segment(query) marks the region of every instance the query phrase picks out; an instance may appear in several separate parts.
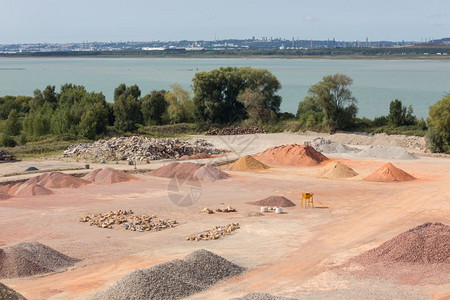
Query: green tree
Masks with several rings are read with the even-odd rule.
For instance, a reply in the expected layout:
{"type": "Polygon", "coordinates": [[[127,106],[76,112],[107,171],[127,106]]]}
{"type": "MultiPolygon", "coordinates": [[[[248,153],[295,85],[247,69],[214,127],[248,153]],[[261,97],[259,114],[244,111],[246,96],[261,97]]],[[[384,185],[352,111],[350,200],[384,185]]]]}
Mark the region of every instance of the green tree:
{"type": "Polygon", "coordinates": [[[184,89],[178,84],[171,85],[172,91],[165,93],[165,99],[169,105],[167,109],[168,120],[170,124],[181,123],[190,123],[195,121],[196,108],[194,103],[188,91],[184,89]]]}
{"type": "Polygon", "coordinates": [[[430,107],[429,112],[429,116],[427,121],[429,126],[429,131],[428,138],[431,145],[431,149],[435,152],[445,152],[450,153],[450,94],[448,94],[430,107]]]}
{"type": "Polygon", "coordinates": [[[166,90],[162,90],[158,91],[154,90],[149,94],[145,95],[141,100],[141,107],[143,119],[145,125],[152,125],[154,124],[159,125],[163,124],[163,121],[166,114],[169,103],[165,99],[166,90]]]}
{"type": "Polygon", "coordinates": [[[408,107],[403,106],[402,102],[400,100],[396,99],[395,100],[390,102],[389,112],[388,119],[390,124],[394,126],[413,125],[416,123],[416,118],[413,114],[413,109],[411,105],[408,107]]]}
{"type": "Polygon", "coordinates": [[[4,134],[14,136],[19,135],[21,131],[22,127],[22,125],[19,119],[19,115],[17,111],[18,110],[12,109],[14,110],[11,110],[6,121],[4,125],[4,134]]]}
{"type": "Polygon", "coordinates": [[[121,94],[116,100],[114,104],[114,114],[115,118],[114,125],[118,130],[127,131],[133,131],[137,128],[136,124],[140,123],[141,119],[141,115],[140,104],[138,100],[134,98],[131,94],[127,96],[125,94],[121,94]]]}
{"type": "Polygon", "coordinates": [[[245,87],[245,83],[238,68],[234,67],[221,67],[221,68],[206,72],[200,72],[196,73],[193,79],[194,102],[197,110],[198,118],[209,122],[218,123],[227,123],[242,120],[246,114],[244,104],[237,97],[245,87]]]}
{"type": "Polygon", "coordinates": [[[356,98],[352,96],[349,86],[353,83],[352,79],[346,75],[337,73],[337,74],[325,76],[319,83],[317,83],[310,87],[308,91],[309,95],[303,101],[312,101],[316,107],[319,107],[323,113],[325,125],[329,126],[331,131],[338,129],[344,129],[350,127],[354,122],[357,113],[356,98]]]}
{"type": "Polygon", "coordinates": [[[244,82],[245,88],[241,93],[241,98],[245,106],[250,117],[255,120],[260,120],[264,122],[268,121],[272,113],[279,114],[280,107],[282,99],[279,95],[276,94],[281,87],[281,85],[275,75],[265,69],[258,69],[249,67],[245,67],[240,69],[241,76],[244,82]]]}

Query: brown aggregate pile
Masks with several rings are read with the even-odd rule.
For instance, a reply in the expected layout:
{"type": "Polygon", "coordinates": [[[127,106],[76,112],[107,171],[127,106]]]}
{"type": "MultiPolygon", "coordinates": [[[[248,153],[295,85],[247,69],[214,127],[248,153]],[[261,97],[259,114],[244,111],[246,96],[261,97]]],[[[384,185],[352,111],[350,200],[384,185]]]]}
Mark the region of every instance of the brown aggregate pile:
{"type": "Polygon", "coordinates": [[[354,170],[338,161],[333,161],[322,168],[319,172],[319,176],[327,178],[333,178],[331,179],[342,178],[348,178],[353,177],[359,175],[354,170]]]}
{"type": "Polygon", "coordinates": [[[181,160],[198,159],[205,159],[214,157],[214,156],[204,152],[201,152],[201,153],[190,155],[185,155],[180,158],[181,160]]]}
{"type": "Polygon", "coordinates": [[[112,184],[113,183],[126,182],[136,180],[138,179],[135,176],[128,174],[122,171],[111,168],[107,168],[101,169],[97,169],[95,170],[83,177],[86,180],[97,183],[101,184],[106,183],[112,184]]]}
{"type": "Polygon", "coordinates": [[[167,178],[175,178],[187,180],[195,179],[202,180],[214,181],[228,178],[229,175],[222,171],[210,165],[201,164],[197,163],[185,162],[182,163],[174,162],[167,165],[157,169],[150,173],[154,176],[162,177],[167,178]]]}
{"type": "Polygon", "coordinates": [[[292,201],[283,196],[271,196],[264,199],[257,201],[252,202],[248,202],[248,204],[260,206],[282,207],[290,207],[297,206],[292,201]]]}
{"type": "Polygon", "coordinates": [[[26,183],[20,184],[18,187],[17,185],[12,187],[11,190],[13,191],[13,195],[16,196],[21,197],[25,197],[39,195],[49,195],[54,193],[50,190],[36,183],[34,183],[30,184],[25,182],[26,183]]]}
{"type": "Polygon", "coordinates": [[[0,300],[27,300],[23,296],[14,290],[1,283],[0,284],[0,300]]]}
{"type": "Polygon", "coordinates": [[[254,154],[254,158],[268,165],[292,166],[296,166],[307,167],[316,166],[323,162],[329,160],[326,156],[315,150],[312,146],[306,145],[290,144],[292,145],[286,145],[269,148],[262,152],[255,155],[254,154]]]}
{"type": "Polygon", "coordinates": [[[352,259],[348,262],[362,265],[364,269],[356,272],[362,275],[384,277],[398,280],[409,284],[432,283],[438,284],[446,281],[447,283],[450,276],[450,227],[441,223],[425,223],[400,234],[387,242],[352,259]]]}
{"type": "Polygon", "coordinates": [[[48,188],[54,189],[65,188],[78,188],[85,185],[90,183],[89,181],[66,174],[59,172],[52,172],[39,175],[34,177],[25,182],[24,185],[28,185],[37,184],[43,187],[48,188]]]}
{"type": "Polygon", "coordinates": [[[365,178],[363,179],[367,181],[384,182],[399,182],[415,180],[416,178],[404,171],[396,167],[390,163],[387,163],[381,167],[365,178]]]}
{"type": "Polygon", "coordinates": [[[6,246],[0,248],[0,278],[10,278],[25,277],[57,271],[74,265],[79,260],[67,256],[45,245],[35,242],[24,242],[22,243],[6,246]]]}
{"type": "Polygon", "coordinates": [[[256,159],[252,156],[248,155],[245,156],[240,158],[235,162],[231,165],[229,169],[235,171],[259,171],[268,169],[270,167],[262,163],[256,159]]]}

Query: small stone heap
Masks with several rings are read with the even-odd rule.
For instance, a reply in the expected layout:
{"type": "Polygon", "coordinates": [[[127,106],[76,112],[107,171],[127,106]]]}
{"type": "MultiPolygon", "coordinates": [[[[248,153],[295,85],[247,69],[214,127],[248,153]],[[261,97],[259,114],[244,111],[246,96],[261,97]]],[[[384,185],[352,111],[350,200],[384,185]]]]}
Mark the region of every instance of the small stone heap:
{"type": "Polygon", "coordinates": [[[140,161],[146,161],[164,159],[178,159],[185,155],[189,156],[200,153],[213,154],[223,153],[224,151],[214,148],[212,144],[203,139],[199,139],[192,142],[182,141],[175,139],[160,139],[148,138],[140,136],[132,136],[130,137],[124,137],[112,138],[109,140],[99,140],[93,143],[84,143],[71,145],[68,149],[63,152],[63,157],[116,161],[121,160],[132,160],[136,159],[140,161]]]}
{"type": "Polygon", "coordinates": [[[256,126],[248,127],[238,127],[240,126],[233,128],[228,127],[224,128],[213,128],[207,131],[205,135],[239,135],[250,134],[265,133],[264,129],[260,127],[256,126]]]}
{"type": "Polygon", "coordinates": [[[230,223],[224,226],[216,226],[210,230],[205,231],[200,233],[191,235],[186,237],[186,240],[189,241],[211,240],[216,240],[227,235],[230,235],[235,231],[240,228],[240,227],[239,223],[230,223]]]}
{"type": "Polygon", "coordinates": [[[228,206],[224,208],[217,208],[214,210],[208,208],[204,208],[203,211],[204,213],[209,214],[214,214],[215,212],[224,213],[237,212],[237,210],[229,205],[230,206],[228,206]]]}
{"type": "Polygon", "coordinates": [[[0,162],[11,162],[16,160],[15,156],[11,152],[4,150],[0,149],[0,162]]]}
{"type": "Polygon", "coordinates": [[[143,232],[146,231],[158,231],[174,227],[178,224],[176,220],[167,220],[156,219],[156,216],[141,215],[141,216],[134,215],[134,212],[131,210],[119,210],[117,211],[111,211],[105,214],[86,215],[80,218],[78,222],[88,222],[91,226],[95,226],[102,228],[112,229],[114,225],[120,225],[126,230],[143,232]]]}

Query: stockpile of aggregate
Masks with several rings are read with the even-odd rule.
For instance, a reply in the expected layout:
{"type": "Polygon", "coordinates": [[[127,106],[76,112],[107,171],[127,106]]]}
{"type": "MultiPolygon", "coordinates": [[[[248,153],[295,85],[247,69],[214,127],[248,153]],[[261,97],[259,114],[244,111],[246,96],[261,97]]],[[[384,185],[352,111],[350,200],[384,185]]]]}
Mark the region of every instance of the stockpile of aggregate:
{"type": "Polygon", "coordinates": [[[205,140],[199,139],[192,142],[182,141],[175,139],[160,139],[148,138],[140,136],[134,136],[130,137],[124,137],[112,138],[109,140],[99,140],[93,143],[84,143],[72,145],[63,153],[63,157],[69,157],[89,159],[108,160],[137,160],[142,161],[164,159],[178,159],[185,155],[189,156],[200,153],[215,154],[223,153],[223,151],[215,148],[205,140]]]}
{"type": "Polygon", "coordinates": [[[232,263],[224,258],[206,250],[197,250],[188,255],[182,260],[175,260],[148,268],[134,271],[125,276],[108,289],[95,295],[93,299],[102,300],[138,300],[143,299],[164,300],[181,299],[204,290],[217,283],[228,278],[239,275],[245,271],[245,269],[232,263]]]}
{"type": "Polygon", "coordinates": [[[214,157],[214,156],[204,152],[201,152],[201,153],[190,155],[184,155],[181,157],[179,158],[182,160],[199,159],[205,159],[214,157]]]}
{"type": "Polygon", "coordinates": [[[265,133],[264,129],[260,127],[256,126],[248,127],[238,127],[240,126],[232,128],[228,127],[219,129],[220,128],[213,128],[209,130],[204,134],[206,135],[239,135],[250,134],[265,133]]]}
{"type": "Polygon", "coordinates": [[[357,153],[361,151],[360,149],[355,148],[344,145],[339,143],[324,139],[319,137],[319,138],[314,139],[311,143],[311,147],[312,146],[318,151],[322,153],[357,153]]]}
{"type": "Polygon", "coordinates": [[[9,193],[11,195],[21,197],[25,197],[39,195],[49,195],[54,193],[50,190],[42,186],[37,183],[31,183],[23,182],[25,183],[20,183],[12,186],[9,193]]]}
{"type": "Polygon", "coordinates": [[[135,176],[128,174],[122,171],[111,168],[107,167],[109,168],[97,169],[82,177],[86,180],[97,183],[101,184],[106,183],[116,183],[137,180],[135,176]]]}
{"type": "Polygon", "coordinates": [[[359,175],[354,170],[338,161],[333,161],[322,168],[318,173],[320,177],[330,178],[332,179],[345,178],[349,178],[359,175]]]}
{"type": "Polygon", "coordinates": [[[0,200],[5,200],[10,198],[10,195],[6,193],[0,192],[0,200]]]}
{"type": "Polygon", "coordinates": [[[231,165],[229,169],[235,171],[260,171],[265,170],[269,168],[268,166],[255,159],[253,156],[247,155],[245,156],[240,158],[235,162],[231,165]]]}
{"type": "Polygon", "coordinates": [[[248,204],[262,206],[281,207],[290,207],[297,206],[292,201],[283,196],[271,196],[261,200],[253,202],[248,202],[248,204]]]}
{"type": "Polygon", "coordinates": [[[384,182],[399,182],[415,180],[416,178],[404,171],[396,167],[390,163],[387,163],[381,167],[365,178],[363,179],[367,181],[384,182]]]}
{"type": "Polygon", "coordinates": [[[14,290],[1,283],[0,284],[0,300],[27,300],[24,297],[14,290]]]}
{"type": "Polygon", "coordinates": [[[67,268],[74,265],[79,260],[65,255],[49,247],[37,242],[25,242],[6,246],[0,248],[0,278],[8,278],[25,277],[52,272],[67,268]]]}
{"type": "Polygon", "coordinates": [[[399,235],[377,247],[362,254],[350,260],[349,263],[356,263],[364,267],[362,269],[356,268],[354,272],[360,275],[381,277],[391,279],[410,284],[437,284],[448,283],[450,271],[450,226],[440,223],[426,223],[409,230],[399,235]]]}
{"type": "Polygon", "coordinates": [[[229,300],[297,300],[293,298],[288,298],[280,296],[275,296],[265,293],[250,293],[238,298],[233,298],[229,300]]]}
{"type": "Polygon", "coordinates": [[[374,145],[376,146],[371,146],[367,148],[356,154],[356,156],[361,157],[379,158],[386,159],[409,160],[416,159],[418,158],[404,149],[404,148],[392,146],[388,146],[374,145]]]}
{"type": "Polygon", "coordinates": [[[45,173],[41,175],[36,176],[23,183],[24,186],[29,185],[37,184],[43,187],[48,188],[54,189],[65,188],[78,188],[85,185],[90,183],[89,181],[73,176],[59,172],[52,172],[48,173],[45,173]]]}
{"type": "Polygon", "coordinates": [[[254,158],[268,165],[293,166],[298,166],[305,167],[316,166],[323,162],[328,160],[328,158],[319,152],[315,150],[312,146],[306,145],[290,144],[292,145],[286,145],[269,148],[262,152],[255,155],[254,154],[254,158]]]}
{"type": "Polygon", "coordinates": [[[195,179],[202,180],[214,181],[228,178],[228,174],[210,165],[201,164],[197,163],[186,162],[182,163],[174,162],[167,165],[157,169],[152,172],[151,171],[151,175],[160,177],[169,178],[175,178],[187,180],[195,179]]]}

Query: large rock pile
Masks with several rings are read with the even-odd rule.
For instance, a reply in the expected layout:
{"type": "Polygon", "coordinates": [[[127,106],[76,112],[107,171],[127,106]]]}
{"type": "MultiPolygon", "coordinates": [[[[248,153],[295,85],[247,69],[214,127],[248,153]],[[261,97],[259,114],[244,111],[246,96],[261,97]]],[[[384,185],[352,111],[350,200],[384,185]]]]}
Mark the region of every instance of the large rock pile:
{"type": "Polygon", "coordinates": [[[123,137],[113,138],[109,140],[99,140],[93,143],[84,143],[72,145],[63,153],[63,157],[72,157],[88,159],[111,160],[132,160],[136,159],[140,161],[147,160],[170,159],[177,159],[183,156],[188,155],[188,156],[200,153],[217,154],[224,152],[213,147],[213,145],[200,138],[192,142],[182,141],[175,139],[156,139],[139,136],[133,136],[131,137],[123,137]]]}
{"type": "Polygon", "coordinates": [[[228,127],[219,129],[220,128],[213,128],[207,131],[205,135],[239,135],[250,134],[265,133],[264,129],[260,127],[255,126],[249,127],[238,127],[240,126],[233,128],[228,127]]]}
{"type": "Polygon", "coordinates": [[[0,162],[7,162],[14,161],[16,160],[14,155],[10,152],[5,150],[0,150],[0,162]]]}
{"type": "Polygon", "coordinates": [[[245,269],[231,262],[220,256],[205,250],[197,250],[188,255],[182,260],[174,260],[148,268],[134,271],[125,276],[106,290],[95,295],[93,299],[100,300],[138,300],[142,299],[165,300],[172,300],[185,298],[206,289],[219,282],[226,279],[243,273],[245,269]]]}

